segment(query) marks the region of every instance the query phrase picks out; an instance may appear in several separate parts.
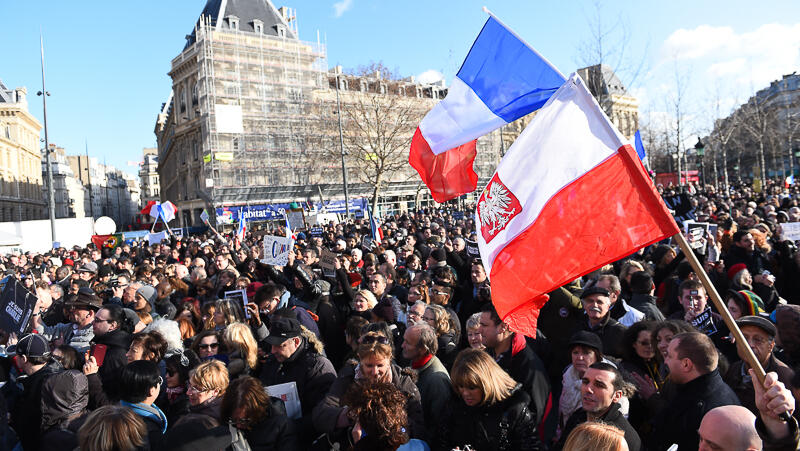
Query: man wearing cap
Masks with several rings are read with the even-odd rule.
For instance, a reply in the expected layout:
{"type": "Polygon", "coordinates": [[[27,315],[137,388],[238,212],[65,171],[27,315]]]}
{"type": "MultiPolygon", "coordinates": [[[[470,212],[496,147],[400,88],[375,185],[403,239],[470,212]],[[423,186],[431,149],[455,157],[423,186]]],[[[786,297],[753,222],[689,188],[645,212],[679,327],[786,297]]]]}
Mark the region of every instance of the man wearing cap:
{"type": "Polygon", "coordinates": [[[7,348],[10,355],[16,354],[17,363],[25,375],[18,379],[22,386],[22,392],[13,406],[10,406],[10,424],[18,434],[25,450],[39,450],[39,442],[41,435],[41,398],[42,386],[48,377],[59,372],[63,371],[63,367],[56,361],[51,358],[49,345],[46,339],[40,335],[34,334],[29,334],[22,337],[16,344],[7,348]]]}
{"type": "Polygon", "coordinates": [[[621,324],[611,317],[610,312],[611,303],[608,289],[594,285],[584,290],[581,294],[581,301],[585,312],[584,320],[580,322],[578,330],[584,330],[592,332],[598,335],[602,340],[604,352],[608,355],[618,357],[622,357],[621,344],[626,327],[621,324]]]}
{"type": "Polygon", "coordinates": [[[595,286],[601,287],[607,289],[609,293],[609,299],[611,303],[610,313],[611,317],[626,327],[629,327],[635,323],[644,319],[645,315],[640,311],[630,306],[620,297],[621,291],[621,285],[617,276],[609,274],[603,274],[597,278],[595,286]]]}
{"type": "Polygon", "coordinates": [[[77,296],[65,305],[69,312],[69,323],[61,323],[54,326],[46,326],[41,319],[41,306],[38,301],[32,316],[32,324],[36,332],[48,340],[69,345],[76,349],[79,353],[84,353],[89,349],[90,343],[94,336],[93,329],[94,314],[102,307],[102,302],[91,289],[84,287],[78,291],[77,296]]]}
{"type": "Polygon", "coordinates": [[[309,440],[315,437],[311,420],[312,409],[324,398],[330,387],[336,379],[336,372],[330,361],[322,355],[323,350],[311,343],[301,335],[300,323],[296,319],[277,316],[273,318],[269,328],[270,334],[264,341],[271,346],[270,354],[262,366],[260,377],[263,384],[267,386],[292,382],[296,383],[302,411],[302,417],[300,421],[301,436],[306,436],[309,440]]]}
{"type": "MultiPolygon", "coordinates": [[[[766,372],[775,372],[778,376],[778,380],[788,387],[794,375],[794,371],[773,355],[777,328],[769,319],[759,316],[745,316],[736,321],[756,357],[766,372]]],[[[724,380],[734,391],[742,404],[757,416],[758,412],[756,405],[754,388],[748,372],[750,367],[744,360],[743,353],[737,349],[738,355],[742,360],[733,363],[726,374],[724,380]]]]}

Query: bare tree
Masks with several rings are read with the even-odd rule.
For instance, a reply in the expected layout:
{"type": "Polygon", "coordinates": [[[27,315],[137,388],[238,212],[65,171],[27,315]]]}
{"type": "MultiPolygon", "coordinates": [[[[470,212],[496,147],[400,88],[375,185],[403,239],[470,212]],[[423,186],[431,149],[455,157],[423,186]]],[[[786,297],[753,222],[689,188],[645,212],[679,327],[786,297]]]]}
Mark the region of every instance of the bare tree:
{"type": "Polygon", "coordinates": [[[767,178],[767,170],[765,158],[765,148],[768,144],[769,138],[769,134],[773,132],[772,128],[773,124],[773,118],[765,104],[765,100],[756,94],[745,104],[740,107],[735,114],[739,116],[739,124],[747,133],[757,147],[758,151],[757,158],[759,165],[762,186],[765,186],[767,178]]]}
{"type": "Polygon", "coordinates": [[[714,120],[713,129],[709,136],[711,149],[713,153],[715,180],[718,180],[716,165],[717,157],[717,153],[720,153],[724,188],[726,193],[729,192],[728,155],[729,147],[738,129],[738,116],[733,115],[723,118],[721,108],[721,96],[718,85],[714,93],[713,106],[713,116],[714,120]]]}

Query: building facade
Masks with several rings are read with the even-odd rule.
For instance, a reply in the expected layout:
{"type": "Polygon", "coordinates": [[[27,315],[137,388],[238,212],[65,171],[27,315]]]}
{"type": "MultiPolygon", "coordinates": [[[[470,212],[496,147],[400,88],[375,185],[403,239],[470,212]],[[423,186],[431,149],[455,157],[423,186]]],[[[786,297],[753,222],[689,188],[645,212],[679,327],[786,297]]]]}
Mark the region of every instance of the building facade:
{"type": "Polygon", "coordinates": [[[576,70],[578,74],[586,83],[588,88],[611,121],[625,137],[631,140],[639,127],[638,110],[638,100],[630,94],[612,68],[606,65],[599,64],[576,70]]]}
{"type": "Polygon", "coordinates": [[[96,218],[103,216],[111,217],[117,225],[117,230],[129,230],[136,227],[136,216],[139,212],[141,200],[140,195],[140,187],[138,177],[126,173],[110,165],[100,164],[96,158],[92,158],[85,155],[68,155],[67,160],[71,169],[79,182],[84,188],[84,216],[96,218]]]}
{"type": "MultiPolygon", "coordinates": [[[[448,92],[443,85],[421,85],[412,79],[392,80],[379,73],[347,75],[338,68],[329,71],[325,45],[299,40],[294,13],[288,8],[276,8],[267,0],[209,0],[180,55],[173,59],[170,74],[173,82],[171,94],[160,110],[155,127],[158,145],[158,168],[161,200],[176,203],[180,226],[199,225],[202,209],[211,211],[233,205],[323,201],[344,198],[336,96],[338,91],[342,114],[345,137],[356,124],[351,111],[364,102],[400,105],[407,115],[416,119],[390,138],[397,148],[410,140],[422,116],[448,92]]],[[[407,163],[408,146],[401,155],[393,151],[391,157],[406,162],[402,168],[384,175],[381,198],[395,208],[417,197],[421,191],[419,178],[407,163]]],[[[375,183],[370,181],[364,167],[384,156],[378,151],[360,151],[353,146],[345,146],[350,197],[372,196],[375,183]]],[[[500,139],[498,135],[480,141],[476,167],[487,180],[498,161],[500,139]],[[495,153],[483,155],[480,149],[493,149],[495,153]]]]}
{"type": "MultiPolygon", "coordinates": [[[[86,217],[85,208],[85,189],[81,183],[75,176],[70,165],[64,148],[55,146],[51,154],[51,165],[54,191],[55,209],[55,218],[74,218],[86,217]]],[[[42,177],[44,181],[42,188],[42,197],[46,202],[48,198],[47,177],[47,170],[46,159],[43,155],[42,160],[42,177]]]]}
{"type": "Polygon", "coordinates": [[[46,205],[42,197],[41,157],[40,132],[43,126],[28,112],[27,91],[24,87],[8,89],[0,80],[0,221],[21,221],[47,218],[46,205]]]}

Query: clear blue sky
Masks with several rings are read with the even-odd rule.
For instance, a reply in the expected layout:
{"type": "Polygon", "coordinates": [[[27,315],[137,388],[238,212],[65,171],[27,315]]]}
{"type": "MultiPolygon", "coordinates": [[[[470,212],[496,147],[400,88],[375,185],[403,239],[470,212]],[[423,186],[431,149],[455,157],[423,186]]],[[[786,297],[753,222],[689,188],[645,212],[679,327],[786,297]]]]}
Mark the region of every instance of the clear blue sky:
{"type": "MultiPolygon", "coordinates": [[[[39,29],[43,29],[47,75],[49,132],[51,141],[66,148],[68,153],[83,153],[86,139],[91,154],[132,173],[137,170],[125,163],[141,159],[141,148],[155,146],[154,124],[160,105],[167,97],[172,83],[167,75],[172,57],[177,56],[206,1],[202,0],[78,1],[2,0],[4,21],[0,31],[0,78],[8,87],[27,86],[31,111],[41,120],[41,100],[34,94],[41,89],[39,58],[39,29]]],[[[666,99],[675,83],[675,72],[682,74],[689,86],[687,108],[694,118],[698,131],[707,125],[712,92],[718,90],[726,108],[743,101],[770,80],[800,68],[800,2],[704,1],[651,2],[605,1],[599,7],[601,20],[612,32],[608,39],[612,51],[620,50],[621,30],[626,30],[627,42],[622,78],[642,100],[641,113],[666,111],[666,99]],[[640,64],[644,68],[636,79],[627,79],[640,64]]],[[[494,0],[407,1],[365,0],[291,0],[274,5],[296,7],[301,40],[317,41],[317,29],[328,46],[329,65],[341,64],[350,69],[379,60],[405,77],[438,70],[449,84],[486,17],[480,7],[486,6],[567,75],[581,65],[582,46],[592,41],[589,25],[598,13],[593,1],[561,2],[494,0]]]]}

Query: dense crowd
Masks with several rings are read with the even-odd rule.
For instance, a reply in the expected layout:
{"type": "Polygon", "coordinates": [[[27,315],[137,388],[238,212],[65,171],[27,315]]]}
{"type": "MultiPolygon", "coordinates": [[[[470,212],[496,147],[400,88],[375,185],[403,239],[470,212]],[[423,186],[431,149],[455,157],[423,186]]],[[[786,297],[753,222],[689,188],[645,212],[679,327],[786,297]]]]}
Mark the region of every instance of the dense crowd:
{"type": "MultiPolygon", "coordinates": [[[[383,240],[371,244],[369,223],[355,219],[296,231],[296,242],[285,266],[264,265],[260,238],[249,233],[242,242],[209,229],[206,235],[170,238],[160,244],[134,243],[112,248],[62,248],[43,254],[4,255],[0,260],[9,284],[18,282],[38,297],[26,335],[2,333],[6,352],[0,359],[0,442],[5,449],[44,450],[186,450],[190,449],[319,450],[665,450],[676,443],[680,450],[796,450],[800,437],[793,413],[800,382],[800,255],[794,242],[784,239],[780,224],[800,221],[800,207],[795,192],[770,184],[760,194],[739,186],[724,194],[694,185],[685,190],[697,221],[717,225],[702,237],[689,233],[698,256],[767,374],[763,383],[756,378],[684,254],[671,241],[659,242],[552,291],[540,315],[536,336],[527,337],[510,330],[492,305],[492,288],[481,260],[473,251],[476,226],[472,213],[445,207],[385,216],[381,222],[383,240]]],[[[673,197],[679,190],[667,186],[662,194],[673,197]]],[[[286,231],[279,227],[269,233],[282,236],[286,231]]]]}

